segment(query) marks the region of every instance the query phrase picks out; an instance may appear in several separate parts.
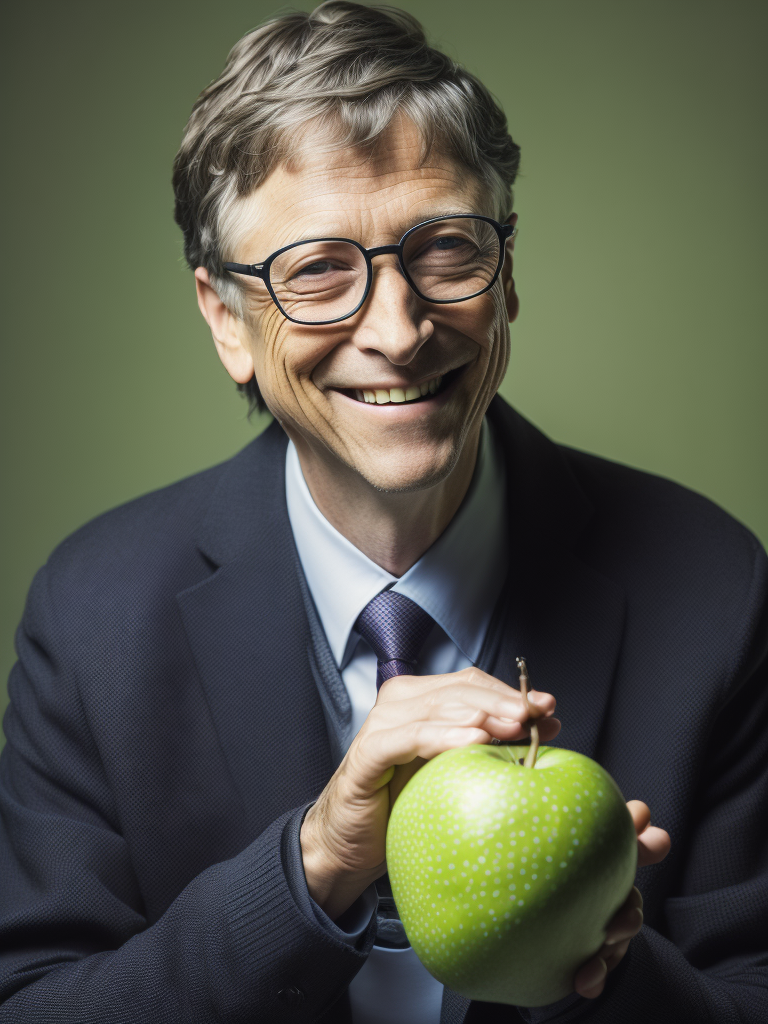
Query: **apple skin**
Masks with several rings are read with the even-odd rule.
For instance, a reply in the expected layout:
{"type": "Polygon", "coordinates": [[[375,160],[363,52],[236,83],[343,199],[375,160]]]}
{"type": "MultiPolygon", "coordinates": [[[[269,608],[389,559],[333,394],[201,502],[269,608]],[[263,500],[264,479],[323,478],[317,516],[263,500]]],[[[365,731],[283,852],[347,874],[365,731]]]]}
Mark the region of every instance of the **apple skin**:
{"type": "Polygon", "coordinates": [[[633,822],[617,784],[599,764],[578,752],[542,746],[533,769],[520,765],[526,746],[472,745],[444,752],[423,766],[409,781],[397,799],[390,816],[386,844],[387,865],[394,897],[409,940],[422,963],[437,980],[470,999],[528,1007],[547,1005],[573,992],[574,973],[603,946],[608,921],[627,899],[636,873],[637,843],[633,822]]]}

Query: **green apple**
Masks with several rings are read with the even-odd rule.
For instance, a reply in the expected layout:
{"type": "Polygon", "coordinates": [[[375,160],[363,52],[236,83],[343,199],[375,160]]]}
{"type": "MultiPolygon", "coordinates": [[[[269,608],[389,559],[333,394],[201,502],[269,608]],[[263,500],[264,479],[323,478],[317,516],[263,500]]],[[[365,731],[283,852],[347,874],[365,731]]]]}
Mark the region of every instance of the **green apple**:
{"type": "Polygon", "coordinates": [[[473,745],[444,752],[419,769],[397,798],[387,827],[386,856],[393,893],[408,938],[422,963],[436,979],[465,996],[478,1000],[530,1007],[549,1004],[572,992],[575,971],[604,944],[606,924],[627,898],[635,877],[637,853],[636,833],[622,794],[609,774],[593,760],[570,750],[542,746],[532,769],[519,763],[528,747],[473,745]]]}

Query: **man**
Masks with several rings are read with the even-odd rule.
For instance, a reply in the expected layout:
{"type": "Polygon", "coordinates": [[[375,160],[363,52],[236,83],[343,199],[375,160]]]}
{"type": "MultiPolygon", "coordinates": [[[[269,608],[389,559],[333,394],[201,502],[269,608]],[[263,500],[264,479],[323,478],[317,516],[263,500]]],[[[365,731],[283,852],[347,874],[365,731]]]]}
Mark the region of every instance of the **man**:
{"type": "Polygon", "coordinates": [[[18,641],[0,782],[3,861],[0,1021],[442,1021],[761,1021],[766,1011],[766,847],[758,816],[767,791],[766,559],[753,537],[714,506],[670,483],[553,445],[495,396],[509,361],[509,324],[518,312],[511,260],[517,222],[510,199],[519,156],[501,113],[480,83],[425,43],[417,23],[402,13],[331,1],[311,14],[284,15],[245,37],[194,109],[174,170],[178,215],[201,306],[223,364],[251,400],[269,408],[276,422],[233,460],[102,516],[61,545],[33,584],[18,641]],[[391,802],[423,760],[463,744],[519,740],[535,717],[543,739],[598,758],[628,795],[646,799],[668,832],[650,826],[647,804],[631,801],[640,857],[639,887],[606,927],[606,945],[577,972],[570,997],[539,1009],[470,1002],[431,979],[408,946],[386,887],[384,839],[391,802]],[[526,654],[538,690],[526,705],[516,688],[515,655],[526,654]]]}

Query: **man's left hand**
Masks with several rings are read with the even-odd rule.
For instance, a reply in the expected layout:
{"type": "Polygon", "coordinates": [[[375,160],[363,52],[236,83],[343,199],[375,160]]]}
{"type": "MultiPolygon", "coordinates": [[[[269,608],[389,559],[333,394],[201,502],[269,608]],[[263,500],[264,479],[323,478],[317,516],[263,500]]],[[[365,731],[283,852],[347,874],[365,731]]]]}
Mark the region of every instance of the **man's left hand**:
{"type": "MultiPolygon", "coordinates": [[[[628,898],[607,926],[605,943],[595,956],[585,963],[576,974],[574,981],[575,992],[586,998],[595,998],[602,993],[608,973],[615,968],[624,956],[631,940],[641,929],[643,922],[643,901],[640,891],[633,886],[628,898]]],[[[633,819],[638,838],[638,867],[658,863],[665,858],[671,848],[671,838],[665,830],[650,825],[650,810],[646,804],[633,799],[626,804],[633,819]]]]}

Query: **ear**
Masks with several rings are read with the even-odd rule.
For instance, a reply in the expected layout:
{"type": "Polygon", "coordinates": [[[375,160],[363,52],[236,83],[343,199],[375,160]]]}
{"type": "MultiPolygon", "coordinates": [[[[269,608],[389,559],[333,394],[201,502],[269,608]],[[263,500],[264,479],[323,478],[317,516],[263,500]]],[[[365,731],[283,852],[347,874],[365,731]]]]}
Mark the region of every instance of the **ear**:
{"type": "Polygon", "coordinates": [[[238,383],[247,383],[254,375],[253,357],[247,344],[247,330],[245,324],[230,312],[221,300],[213,287],[207,269],[198,266],[194,274],[199,308],[210,329],[219,356],[229,375],[238,383]]]}
{"type": "MultiPolygon", "coordinates": [[[[513,276],[513,257],[515,237],[513,236],[506,241],[505,259],[501,274],[506,305],[510,324],[516,319],[519,311],[519,300],[516,290],[513,276]]],[[[516,226],[518,218],[518,214],[514,213],[508,218],[507,223],[516,226]]]]}

